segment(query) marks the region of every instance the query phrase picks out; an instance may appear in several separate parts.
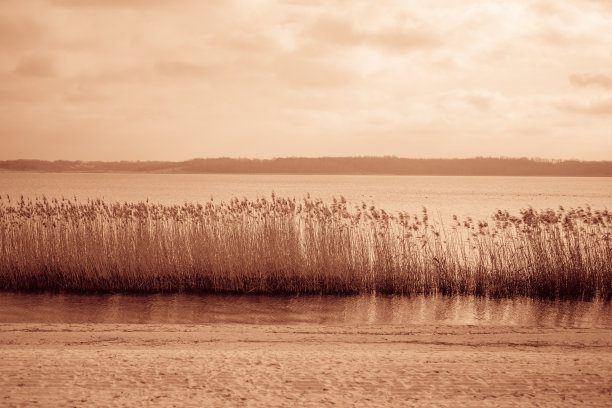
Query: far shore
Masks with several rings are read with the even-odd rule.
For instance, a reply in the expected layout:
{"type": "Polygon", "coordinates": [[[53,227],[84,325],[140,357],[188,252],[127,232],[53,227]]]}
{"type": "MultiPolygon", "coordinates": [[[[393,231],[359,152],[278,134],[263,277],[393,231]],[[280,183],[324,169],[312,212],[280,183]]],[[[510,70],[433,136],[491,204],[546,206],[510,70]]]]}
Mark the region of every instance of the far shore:
{"type": "Polygon", "coordinates": [[[375,177],[379,176],[424,177],[502,177],[515,178],[519,177],[534,178],[611,178],[612,175],[537,175],[489,174],[407,174],[389,173],[293,173],[271,172],[245,172],[241,173],[235,172],[193,172],[171,171],[129,171],[93,170],[89,171],[83,170],[52,171],[30,170],[20,170],[0,169],[0,173],[5,173],[14,174],[18,173],[41,174],[115,174],[138,175],[225,175],[248,176],[371,176],[375,177]]]}
{"type": "Polygon", "coordinates": [[[181,161],[76,161],[58,160],[54,161],[18,159],[0,161],[0,169],[15,171],[56,172],[112,173],[214,174],[335,175],[401,175],[424,176],[491,176],[544,177],[612,177],[612,161],[594,161],[480,157],[459,159],[425,159],[401,158],[392,156],[378,157],[369,157],[288,157],[269,159],[219,158],[203,158],[181,161]]]}

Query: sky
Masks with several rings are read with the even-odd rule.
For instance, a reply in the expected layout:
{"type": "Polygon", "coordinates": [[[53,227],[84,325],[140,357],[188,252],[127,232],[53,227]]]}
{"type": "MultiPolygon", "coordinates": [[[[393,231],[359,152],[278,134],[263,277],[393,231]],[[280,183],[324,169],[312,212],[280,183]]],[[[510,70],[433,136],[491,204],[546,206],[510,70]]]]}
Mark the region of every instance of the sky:
{"type": "Polygon", "coordinates": [[[481,0],[383,1],[335,0],[9,0],[0,2],[0,159],[133,160],[183,160],[200,157],[360,156],[364,155],[437,158],[491,156],[597,160],[612,160],[612,0],[481,0]]]}

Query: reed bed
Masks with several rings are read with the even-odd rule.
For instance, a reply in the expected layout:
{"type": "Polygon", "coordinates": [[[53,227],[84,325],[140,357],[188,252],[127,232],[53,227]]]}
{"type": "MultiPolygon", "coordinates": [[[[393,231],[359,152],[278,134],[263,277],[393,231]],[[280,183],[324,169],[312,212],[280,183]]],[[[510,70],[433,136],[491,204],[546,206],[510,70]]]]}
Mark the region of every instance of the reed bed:
{"type": "Polygon", "coordinates": [[[328,203],[308,197],[301,200],[272,197],[248,199],[166,206],[152,203],[109,203],[99,199],[83,202],[63,198],[11,201],[10,197],[0,197],[0,290],[14,291],[111,292],[151,293],[156,292],[208,292],[286,294],[311,293],[334,294],[376,293],[395,294],[467,294],[498,297],[526,296],[554,298],[612,298],[612,213],[588,208],[535,210],[530,208],[513,215],[501,210],[485,221],[454,218],[448,223],[431,223],[426,209],[417,214],[392,214],[366,204],[349,205],[343,197],[328,203]]]}

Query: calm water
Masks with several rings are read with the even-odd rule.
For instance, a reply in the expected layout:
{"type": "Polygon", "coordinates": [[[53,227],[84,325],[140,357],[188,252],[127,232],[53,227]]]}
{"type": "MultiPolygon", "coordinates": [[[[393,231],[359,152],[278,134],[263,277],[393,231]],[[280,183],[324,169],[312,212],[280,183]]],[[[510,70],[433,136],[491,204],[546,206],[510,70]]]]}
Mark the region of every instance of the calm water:
{"type": "Polygon", "coordinates": [[[259,196],[267,196],[273,191],[279,196],[302,198],[308,193],[313,197],[327,200],[344,195],[351,204],[365,202],[392,211],[420,212],[424,205],[434,217],[438,214],[445,219],[453,215],[479,217],[489,217],[497,208],[516,212],[531,205],[535,208],[557,208],[560,204],[566,207],[590,205],[594,208],[612,208],[612,178],[499,177],[441,176],[365,176],[343,175],[226,175],[192,174],[90,174],[19,173],[5,172],[0,174],[0,194],[15,197],[22,195],[33,198],[37,196],[77,198],[83,200],[90,198],[104,198],[111,201],[143,201],[147,199],[163,204],[177,204],[210,200],[222,201],[235,197],[255,198],[259,196]]]}
{"type": "Polygon", "coordinates": [[[612,306],[609,302],[545,301],[525,298],[507,299],[491,299],[466,296],[356,296],[350,297],[322,296],[272,297],[268,296],[162,295],[81,295],[21,294],[0,293],[0,323],[171,323],[194,324],[223,323],[270,324],[389,325],[434,324],[490,326],[565,327],[612,327],[612,306]]]}

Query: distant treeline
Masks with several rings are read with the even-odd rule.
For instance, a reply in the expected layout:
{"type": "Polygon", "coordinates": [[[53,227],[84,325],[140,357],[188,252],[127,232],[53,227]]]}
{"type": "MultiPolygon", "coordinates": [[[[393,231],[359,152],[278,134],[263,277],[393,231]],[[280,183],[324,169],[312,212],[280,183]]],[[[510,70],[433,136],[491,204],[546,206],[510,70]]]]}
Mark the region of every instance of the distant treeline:
{"type": "Polygon", "coordinates": [[[125,161],[113,162],[91,161],[70,161],[14,160],[0,161],[0,169],[12,171],[64,172],[131,172],[154,173],[233,173],[312,174],[382,174],[405,175],[480,175],[505,176],[612,176],[612,161],[553,160],[522,158],[487,158],[481,157],[465,159],[415,159],[387,156],[383,157],[331,157],[309,158],[294,157],[267,159],[220,158],[196,159],[178,162],[164,161],[125,161]]]}

